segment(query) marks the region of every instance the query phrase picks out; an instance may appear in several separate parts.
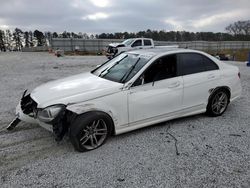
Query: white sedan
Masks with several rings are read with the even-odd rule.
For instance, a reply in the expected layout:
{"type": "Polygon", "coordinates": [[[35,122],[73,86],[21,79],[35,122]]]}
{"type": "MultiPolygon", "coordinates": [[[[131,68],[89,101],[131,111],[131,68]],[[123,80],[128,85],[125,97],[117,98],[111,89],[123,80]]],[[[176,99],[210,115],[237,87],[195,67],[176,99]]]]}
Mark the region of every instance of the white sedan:
{"type": "Polygon", "coordinates": [[[95,149],[101,146],[111,134],[120,134],[140,128],[172,119],[206,112],[209,116],[219,116],[223,114],[227,108],[228,104],[240,96],[241,92],[240,74],[238,68],[224,63],[206,53],[192,50],[176,48],[155,48],[151,49],[126,52],[103,64],[93,71],[50,82],[40,86],[35,89],[29,94],[25,92],[21,100],[16,109],[16,118],[8,127],[9,130],[13,129],[20,121],[39,124],[45,128],[54,132],[57,141],[61,140],[67,131],[74,148],[79,151],[87,151],[95,149]]]}

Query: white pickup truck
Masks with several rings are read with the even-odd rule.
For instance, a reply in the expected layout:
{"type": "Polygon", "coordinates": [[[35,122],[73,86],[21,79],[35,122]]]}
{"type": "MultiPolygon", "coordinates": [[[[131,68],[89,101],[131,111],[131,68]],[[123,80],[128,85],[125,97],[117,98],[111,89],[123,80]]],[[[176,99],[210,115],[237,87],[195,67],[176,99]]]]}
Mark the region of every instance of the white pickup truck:
{"type": "Polygon", "coordinates": [[[111,59],[115,56],[121,53],[132,50],[139,49],[143,49],[152,48],[154,47],[154,43],[152,39],[148,38],[131,38],[126,40],[121,43],[113,43],[109,44],[108,49],[107,47],[106,56],[109,58],[107,59],[111,59]]]}

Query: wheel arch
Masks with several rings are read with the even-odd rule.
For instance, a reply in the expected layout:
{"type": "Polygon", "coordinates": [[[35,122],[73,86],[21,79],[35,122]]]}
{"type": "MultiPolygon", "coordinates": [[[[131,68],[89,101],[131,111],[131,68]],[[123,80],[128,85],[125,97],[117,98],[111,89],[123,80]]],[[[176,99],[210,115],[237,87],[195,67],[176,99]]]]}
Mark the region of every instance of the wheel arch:
{"type": "Polygon", "coordinates": [[[226,86],[218,86],[218,87],[211,89],[210,90],[210,94],[208,99],[208,103],[213,94],[219,90],[223,90],[227,92],[229,99],[229,101],[230,103],[231,91],[230,87],[226,86]]]}
{"type": "Polygon", "coordinates": [[[110,111],[111,114],[109,114],[110,113],[100,110],[95,109],[97,110],[92,110],[86,111],[82,113],[78,114],[76,112],[72,112],[75,114],[73,119],[70,121],[73,121],[80,116],[87,116],[91,114],[103,114],[108,117],[111,121],[112,122],[111,125],[111,135],[114,135],[115,133],[115,125],[114,120],[112,116],[111,113],[112,114],[110,111]]]}

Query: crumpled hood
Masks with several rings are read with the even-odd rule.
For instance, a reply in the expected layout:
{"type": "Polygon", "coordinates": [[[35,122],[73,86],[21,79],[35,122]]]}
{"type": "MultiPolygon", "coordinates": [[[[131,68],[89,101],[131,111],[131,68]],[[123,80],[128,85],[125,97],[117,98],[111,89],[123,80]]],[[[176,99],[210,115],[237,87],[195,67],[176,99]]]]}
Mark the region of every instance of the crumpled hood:
{"type": "Polygon", "coordinates": [[[64,104],[66,105],[70,103],[75,103],[88,100],[113,93],[118,92],[122,86],[122,84],[110,81],[99,77],[93,74],[89,73],[84,73],[49,82],[40,86],[36,88],[31,92],[31,96],[38,104],[38,108],[43,108],[51,105],[58,104],[64,104]]]}
{"type": "Polygon", "coordinates": [[[118,47],[120,45],[124,47],[126,46],[122,43],[110,43],[109,46],[114,47],[118,47]]]}

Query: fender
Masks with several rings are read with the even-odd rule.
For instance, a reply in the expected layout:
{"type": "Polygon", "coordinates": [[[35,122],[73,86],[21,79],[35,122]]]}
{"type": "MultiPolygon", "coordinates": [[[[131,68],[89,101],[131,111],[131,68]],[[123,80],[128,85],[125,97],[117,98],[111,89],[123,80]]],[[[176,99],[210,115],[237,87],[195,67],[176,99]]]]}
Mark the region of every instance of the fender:
{"type": "Polygon", "coordinates": [[[116,126],[119,124],[117,112],[110,106],[106,104],[102,103],[96,103],[88,101],[87,102],[79,103],[67,106],[66,109],[72,112],[77,114],[78,115],[83,114],[87,112],[95,111],[99,111],[103,112],[107,114],[112,118],[115,127],[116,126]]]}
{"type": "Polygon", "coordinates": [[[230,101],[231,93],[231,89],[227,86],[218,86],[218,87],[210,89],[209,91],[210,93],[208,100],[208,103],[210,99],[213,94],[220,89],[223,89],[227,91],[229,95],[229,103],[230,101]]]}

